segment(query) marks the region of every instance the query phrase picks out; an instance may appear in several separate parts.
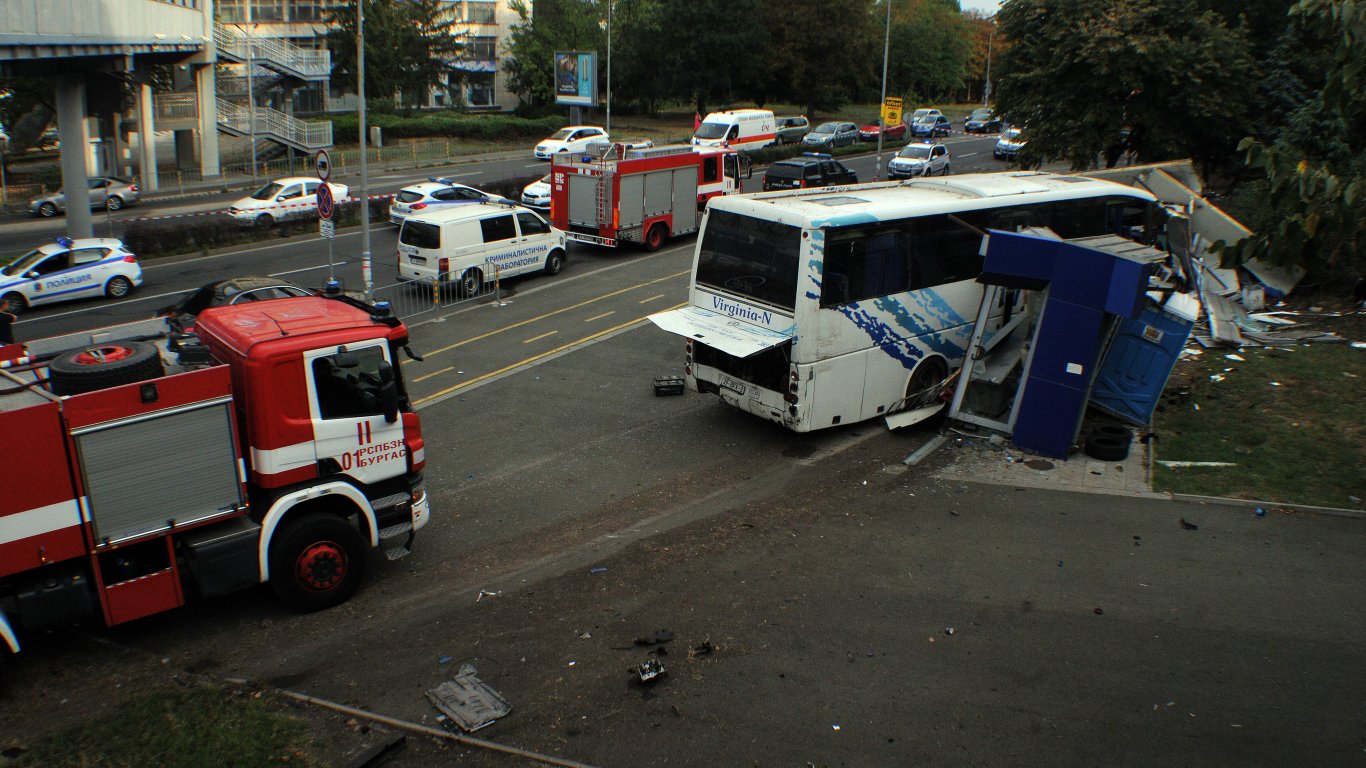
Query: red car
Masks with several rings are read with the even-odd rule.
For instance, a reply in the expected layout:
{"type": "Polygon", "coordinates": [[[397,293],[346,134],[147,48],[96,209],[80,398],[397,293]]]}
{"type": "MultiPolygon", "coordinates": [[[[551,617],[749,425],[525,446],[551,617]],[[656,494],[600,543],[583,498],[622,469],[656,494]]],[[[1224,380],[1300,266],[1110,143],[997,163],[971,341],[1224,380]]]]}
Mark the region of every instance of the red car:
{"type": "MultiPolygon", "coordinates": [[[[881,129],[881,120],[875,120],[859,129],[859,138],[863,141],[877,141],[881,129]]],[[[887,126],[884,137],[885,141],[906,140],[907,127],[903,122],[887,126]]]]}

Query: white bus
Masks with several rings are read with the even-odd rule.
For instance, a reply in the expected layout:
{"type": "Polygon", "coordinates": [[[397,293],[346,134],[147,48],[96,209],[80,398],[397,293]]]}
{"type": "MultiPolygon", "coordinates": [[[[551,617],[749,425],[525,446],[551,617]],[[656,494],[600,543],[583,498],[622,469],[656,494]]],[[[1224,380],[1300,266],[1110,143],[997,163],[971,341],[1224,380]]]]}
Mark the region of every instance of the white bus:
{"type": "MultiPolygon", "coordinates": [[[[1118,233],[1146,240],[1162,213],[1153,196],[1140,189],[1078,176],[1021,172],[979,174],[731,196],[710,201],[695,252],[688,306],[650,317],[659,327],[686,338],[685,380],[693,391],[718,394],[727,404],[802,432],[866,420],[922,405],[962,363],[984,291],[980,282],[986,231],[1046,227],[1064,238],[1118,233]]],[[[1020,306],[1000,306],[991,322],[997,326],[1020,306]]]]}

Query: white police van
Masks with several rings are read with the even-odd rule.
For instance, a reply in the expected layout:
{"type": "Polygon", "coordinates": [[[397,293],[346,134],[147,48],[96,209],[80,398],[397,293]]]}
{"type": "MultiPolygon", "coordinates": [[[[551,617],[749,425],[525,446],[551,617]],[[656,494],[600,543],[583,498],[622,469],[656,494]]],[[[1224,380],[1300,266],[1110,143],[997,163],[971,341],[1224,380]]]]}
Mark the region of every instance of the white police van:
{"type": "Polygon", "coordinates": [[[400,281],[457,282],[463,295],[479,294],[485,284],[493,280],[534,271],[558,274],[564,262],[566,237],[564,232],[553,227],[537,213],[515,205],[485,202],[421,213],[407,217],[401,225],[397,250],[398,274],[400,281]]]}

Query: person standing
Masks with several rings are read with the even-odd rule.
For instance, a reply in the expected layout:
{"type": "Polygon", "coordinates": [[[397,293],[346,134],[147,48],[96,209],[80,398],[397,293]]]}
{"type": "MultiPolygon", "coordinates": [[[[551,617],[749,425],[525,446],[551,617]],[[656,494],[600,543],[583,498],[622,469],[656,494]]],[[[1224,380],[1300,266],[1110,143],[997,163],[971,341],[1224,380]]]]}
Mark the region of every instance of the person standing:
{"type": "Polygon", "coordinates": [[[699,111],[695,112],[694,127],[694,133],[699,129],[702,122],[702,117],[699,111]]]}
{"type": "Polygon", "coordinates": [[[13,333],[13,325],[17,320],[17,316],[11,309],[10,304],[8,299],[0,299],[0,346],[16,343],[13,333]]]}

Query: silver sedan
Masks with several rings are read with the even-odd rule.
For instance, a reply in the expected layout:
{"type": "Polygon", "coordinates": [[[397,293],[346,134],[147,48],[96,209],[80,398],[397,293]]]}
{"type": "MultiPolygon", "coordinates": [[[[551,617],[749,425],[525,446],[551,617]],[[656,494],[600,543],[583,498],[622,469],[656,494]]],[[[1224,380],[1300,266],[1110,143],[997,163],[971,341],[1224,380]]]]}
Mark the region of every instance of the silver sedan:
{"type": "MultiPolygon", "coordinates": [[[[138,202],[140,195],[138,186],[133,182],[115,177],[102,176],[88,178],[86,185],[90,208],[104,208],[113,211],[138,202]]],[[[35,216],[52,217],[66,211],[66,197],[63,190],[34,198],[30,203],[30,213],[35,216]]]]}

